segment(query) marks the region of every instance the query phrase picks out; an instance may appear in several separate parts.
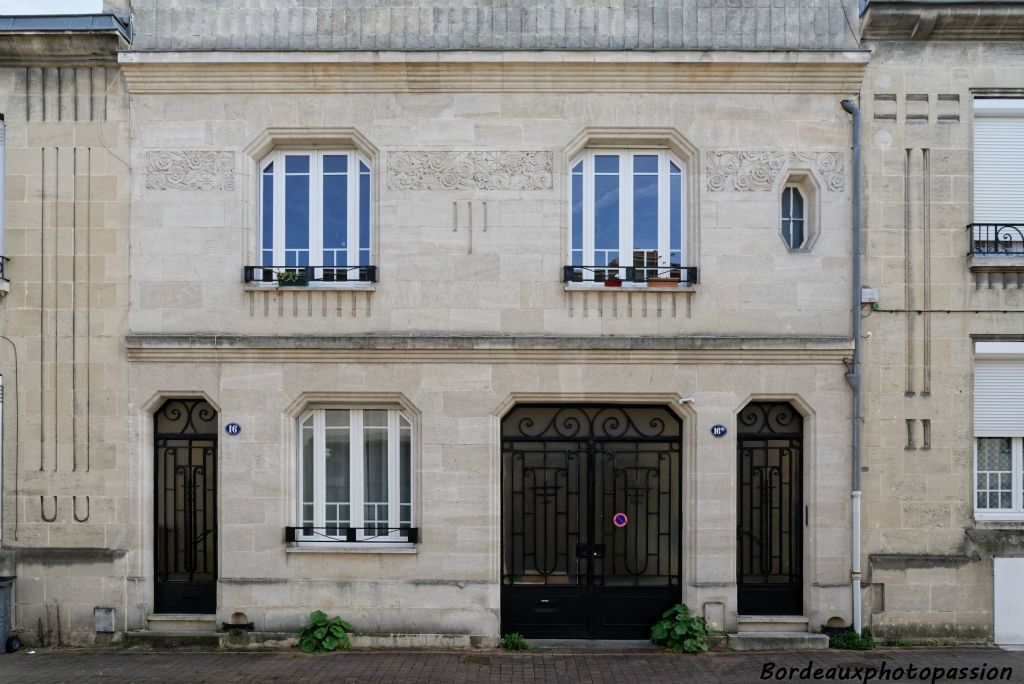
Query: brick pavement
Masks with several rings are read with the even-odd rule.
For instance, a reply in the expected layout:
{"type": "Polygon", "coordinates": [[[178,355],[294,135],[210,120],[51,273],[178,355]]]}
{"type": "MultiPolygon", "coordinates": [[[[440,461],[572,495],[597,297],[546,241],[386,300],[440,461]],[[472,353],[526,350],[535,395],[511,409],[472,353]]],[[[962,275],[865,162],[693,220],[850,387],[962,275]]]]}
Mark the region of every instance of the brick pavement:
{"type": "MultiPolygon", "coordinates": [[[[967,648],[939,650],[925,649],[878,650],[873,652],[830,651],[755,653],[714,652],[697,656],[680,656],[659,652],[539,652],[511,653],[500,651],[368,651],[312,656],[293,651],[257,652],[149,652],[114,650],[38,650],[33,656],[25,652],[0,656],[0,683],[63,682],[415,682],[419,683],[476,682],[590,682],[624,684],[639,682],[677,682],[688,681],[743,683],[759,681],[764,663],[803,668],[810,661],[827,676],[829,667],[887,667],[890,672],[899,667],[968,668],[983,666],[1013,669],[1012,679],[974,681],[1024,681],[1024,652],[1007,653],[996,649],[967,648]]],[[[938,681],[972,681],[960,677],[938,681]]],[[[906,670],[902,681],[932,681],[906,678],[906,670]]]]}

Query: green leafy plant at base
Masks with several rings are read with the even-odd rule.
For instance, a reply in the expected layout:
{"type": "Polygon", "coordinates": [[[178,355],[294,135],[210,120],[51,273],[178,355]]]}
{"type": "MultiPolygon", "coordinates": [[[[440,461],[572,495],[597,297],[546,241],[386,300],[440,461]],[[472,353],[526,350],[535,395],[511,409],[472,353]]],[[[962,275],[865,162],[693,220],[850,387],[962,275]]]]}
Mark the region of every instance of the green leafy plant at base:
{"type": "Polygon", "coordinates": [[[859,636],[855,631],[845,631],[830,635],[829,640],[829,648],[851,650],[871,650],[875,648],[876,644],[871,632],[870,628],[864,628],[859,636]]]}
{"type": "Polygon", "coordinates": [[[689,608],[684,604],[677,604],[665,612],[662,617],[651,629],[651,641],[656,644],[664,644],[668,650],[677,653],[698,653],[708,651],[707,637],[713,633],[703,617],[697,617],[689,615],[689,608]]]}
{"type": "Polygon", "coordinates": [[[518,633],[510,633],[503,636],[501,643],[502,648],[509,650],[527,650],[528,647],[522,635],[518,633]]]}
{"type": "Polygon", "coordinates": [[[299,648],[306,653],[324,652],[339,650],[351,650],[351,645],[348,634],[353,631],[352,625],[339,617],[329,618],[324,612],[317,610],[309,615],[310,624],[299,633],[299,648]]]}

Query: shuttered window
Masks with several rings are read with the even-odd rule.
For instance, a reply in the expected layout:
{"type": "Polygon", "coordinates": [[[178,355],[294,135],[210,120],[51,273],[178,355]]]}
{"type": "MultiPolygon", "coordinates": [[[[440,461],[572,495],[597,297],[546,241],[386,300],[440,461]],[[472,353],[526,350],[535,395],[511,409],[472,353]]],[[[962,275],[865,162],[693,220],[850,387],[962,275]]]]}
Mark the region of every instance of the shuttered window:
{"type": "Polygon", "coordinates": [[[1024,520],[1024,342],[978,342],[975,349],[974,390],[975,481],[974,496],[975,519],[1024,520]]]}
{"type": "Polygon", "coordinates": [[[974,103],[974,160],[973,175],[974,197],[974,223],[1024,223],[1024,100],[990,99],[976,99],[974,103]]]}

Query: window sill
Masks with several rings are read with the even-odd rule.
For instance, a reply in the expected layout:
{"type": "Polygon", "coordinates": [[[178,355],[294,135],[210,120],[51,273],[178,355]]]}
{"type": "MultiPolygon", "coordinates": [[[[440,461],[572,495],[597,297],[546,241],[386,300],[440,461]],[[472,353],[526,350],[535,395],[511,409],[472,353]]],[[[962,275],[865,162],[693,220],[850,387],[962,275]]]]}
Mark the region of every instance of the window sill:
{"type": "Polygon", "coordinates": [[[313,290],[322,291],[359,291],[372,292],[376,290],[375,283],[354,281],[356,282],[317,282],[306,285],[280,285],[276,283],[243,283],[243,291],[289,291],[293,292],[313,290]]]}
{"type": "Polygon", "coordinates": [[[413,544],[386,544],[358,543],[354,544],[344,543],[305,543],[299,542],[286,547],[286,553],[315,554],[417,554],[418,550],[413,544]]]}
{"type": "Polygon", "coordinates": [[[1024,272],[1024,255],[972,255],[969,256],[969,266],[971,271],[1023,272],[1024,272]]]}
{"type": "Polygon", "coordinates": [[[596,283],[568,283],[564,284],[564,291],[607,292],[641,292],[664,293],[692,293],[696,291],[696,286],[658,287],[650,287],[643,283],[624,283],[619,287],[609,287],[596,283]]]}
{"type": "Polygon", "coordinates": [[[1014,512],[1008,511],[1004,512],[986,511],[974,511],[974,518],[976,522],[1024,522],[1024,512],[1014,512]]]}

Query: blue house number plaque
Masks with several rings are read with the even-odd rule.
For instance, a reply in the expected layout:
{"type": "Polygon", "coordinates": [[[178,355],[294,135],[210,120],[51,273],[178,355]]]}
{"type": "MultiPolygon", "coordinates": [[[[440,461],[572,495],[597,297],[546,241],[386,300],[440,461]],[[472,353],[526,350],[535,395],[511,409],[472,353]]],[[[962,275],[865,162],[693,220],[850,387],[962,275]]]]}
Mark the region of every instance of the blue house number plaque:
{"type": "Polygon", "coordinates": [[[719,438],[724,437],[727,433],[727,428],[723,425],[717,424],[711,427],[711,433],[715,438],[719,438]]]}
{"type": "Polygon", "coordinates": [[[225,432],[229,435],[233,436],[237,436],[241,431],[241,426],[237,423],[231,422],[233,423],[228,423],[225,427],[225,432]]]}

